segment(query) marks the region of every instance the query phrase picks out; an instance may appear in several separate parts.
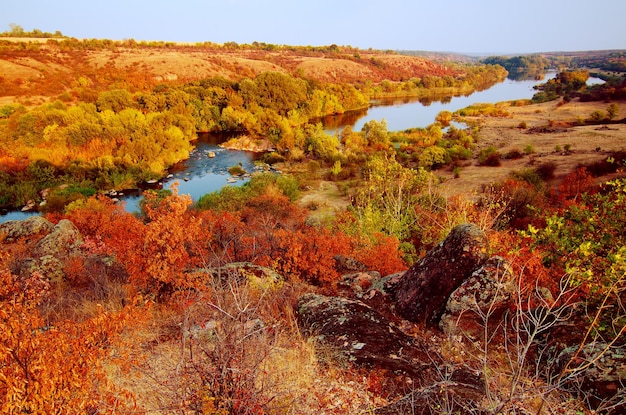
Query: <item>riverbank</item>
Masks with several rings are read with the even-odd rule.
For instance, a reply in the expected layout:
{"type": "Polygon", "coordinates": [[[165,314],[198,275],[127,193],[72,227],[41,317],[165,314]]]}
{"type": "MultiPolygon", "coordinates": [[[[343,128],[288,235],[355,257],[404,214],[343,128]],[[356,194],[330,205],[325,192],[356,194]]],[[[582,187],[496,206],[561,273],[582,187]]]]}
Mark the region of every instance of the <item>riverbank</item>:
{"type": "MultiPolygon", "coordinates": [[[[433,172],[442,181],[438,191],[447,198],[459,195],[472,200],[477,200],[484,188],[492,184],[505,181],[514,172],[550,163],[554,165],[554,177],[550,184],[555,184],[579,166],[605,161],[615,152],[626,151],[626,123],[613,123],[605,125],[587,125],[571,126],[581,120],[588,119],[594,111],[606,111],[608,104],[603,102],[580,102],[576,100],[563,104],[557,101],[513,107],[510,103],[500,103],[509,115],[505,117],[464,117],[465,121],[479,126],[478,138],[473,158],[465,162],[457,173],[448,167],[433,172]],[[480,166],[476,157],[481,149],[494,146],[501,155],[520,152],[521,158],[502,158],[499,167],[480,166]]],[[[350,202],[350,196],[338,190],[347,183],[319,180],[311,181],[301,194],[299,203],[310,210],[312,219],[320,221],[325,217],[345,208],[350,202]]],[[[618,102],[619,111],[615,119],[624,119],[626,115],[626,102],[618,102]]],[[[297,174],[299,170],[297,166],[283,166],[286,172],[297,174]]],[[[606,181],[609,177],[603,176],[598,181],[606,181]]]]}

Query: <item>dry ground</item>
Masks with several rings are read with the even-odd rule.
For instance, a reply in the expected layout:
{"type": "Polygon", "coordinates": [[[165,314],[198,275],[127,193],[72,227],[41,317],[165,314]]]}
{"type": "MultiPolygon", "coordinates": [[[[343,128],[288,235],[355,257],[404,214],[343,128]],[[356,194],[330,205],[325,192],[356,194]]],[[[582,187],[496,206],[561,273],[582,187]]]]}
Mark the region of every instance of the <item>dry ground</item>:
{"type": "Polygon", "coordinates": [[[230,49],[218,46],[197,46],[186,44],[173,44],[169,46],[131,47],[120,45],[103,49],[94,47],[65,49],[56,44],[57,40],[0,38],[3,47],[0,51],[0,104],[29,101],[29,105],[42,103],[31,98],[35,95],[47,96],[49,100],[55,100],[62,91],[60,85],[65,86],[65,91],[70,91],[80,77],[98,78],[106,89],[111,76],[127,78],[137,77],[148,82],[147,87],[165,82],[180,83],[216,77],[238,80],[268,71],[283,72],[325,82],[379,82],[385,79],[397,81],[427,75],[452,75],[457,70],[418,56],[392,55],[377,51],[361,51],[348,48],[333,52],[327,50],[302,48],[294,51],[287,49],[268,50],[251,48],[230,49]],[[15,45],[20,42],[40,45],[26,50],[15,45]],[[2,83],[12,88],[2,87],[2,83]]]}
{"type": "MultiPolygon", "coordinates": [[[[608,104],[603,102],[581,102],[574,100],[561,106],[557,101],[518,107],[508,106],[509,116],[501,118],[491,117],[467,117],[479,121],[481,126],[477,146],[480,148],[494,146],[504,155],[512,150],[523,152],[527,146],[532,146],[534,153],[515,160],[502,160],[501,167],[491,167],[479,166],[475,159],[468,162],[462,167],[459,179],[454,177],[451,171],[440,171],[436,173],[446,179],[442,187],[444,194],[448,196],[458,194],[470,196],[479,192],[483,186],[506,179],[513,171],[540,165],[549,162],[556,164],[555,180],[558,180],[574,170],[578,166],[604,160],[613,152],[626,149],[626,124],[611,124],[606,126],[592,125],[569,127],[562,127],[568,123],[574,123],[578,118],[587,119],[593,111],[600,110],[606,113],[608,104]],[[552,125],[555,132],[533,133],[532,127],[547,127],[552,125]],[[523,129],[518,127],[523,121],[528,128],[523,129]],[[570,152],[564,152],[566,145],[572,146],[570,152]],[[556,152],[557,146],[562,150],[556,152]]],[[[616,119],[624,119],[626,115],[626,102],[617,103],[620,109],[616,119]]]]}

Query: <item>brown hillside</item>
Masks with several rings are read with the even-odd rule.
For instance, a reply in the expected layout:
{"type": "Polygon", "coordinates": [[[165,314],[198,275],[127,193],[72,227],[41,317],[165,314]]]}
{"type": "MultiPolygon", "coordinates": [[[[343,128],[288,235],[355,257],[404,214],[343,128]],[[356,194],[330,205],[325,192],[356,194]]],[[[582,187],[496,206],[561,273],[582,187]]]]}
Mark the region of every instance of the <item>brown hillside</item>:
{"type": "Polygon", "coordinates": [[[278,71],[326,82],[378,83],[384,80],[398,81],[426,75],[455,75],[454,69],[421,57],[390,54],[379,52],[337,48],[281,48],[270,50],[259,48],[228,48],[217,45],[193,46],[180,44],[160,43],[156,46],[117,43],[109,41],[48,41],[44,43],[11,41],[4,39],[0,41],[0,103],[22,102],[35,103],[56,98],[63,93],[74,93],[79,86],[84,87],[87,80],[89,89],[97,91],[115,87],[122,87],[133,90],[144,90],[164,82],[180,83],[211,77],[222,77],[233,80],[251,77],[266,71],[278,71]]]}

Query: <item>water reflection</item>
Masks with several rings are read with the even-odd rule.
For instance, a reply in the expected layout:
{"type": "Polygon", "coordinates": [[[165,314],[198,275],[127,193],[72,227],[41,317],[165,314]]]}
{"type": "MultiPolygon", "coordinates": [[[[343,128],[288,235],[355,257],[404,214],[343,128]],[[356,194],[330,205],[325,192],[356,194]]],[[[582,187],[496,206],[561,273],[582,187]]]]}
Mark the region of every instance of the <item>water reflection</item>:
{"type": "Polygon", "coordinates": [[[344,127],[349,126],[355,131],[361,131],[364,124],[372,120],[385,120],[389,131],[402,131],[410,128],[425,127],[433,123],[438,113],[445,110],[453,112],[476,103],[493,103],[518,99],[530,99],[536,93],[534,86],[556,76],[556,71],[547,72],[543,80],[514,80],[508,79],[487,89],[463,96],[440,98],[414,99],[406,98],[391,100],[378,100],[364,114],[360,111],[355,114],[346,114],[323,118],[324,128],[328,134],[339,134],[344,127]]]}

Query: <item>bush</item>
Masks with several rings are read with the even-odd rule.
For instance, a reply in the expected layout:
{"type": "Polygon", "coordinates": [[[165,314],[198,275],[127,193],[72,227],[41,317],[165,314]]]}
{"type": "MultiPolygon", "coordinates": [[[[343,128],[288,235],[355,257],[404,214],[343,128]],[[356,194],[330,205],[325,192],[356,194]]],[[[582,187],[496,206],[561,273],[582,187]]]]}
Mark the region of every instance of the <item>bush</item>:
{"type": "Polygon", "coordinates": [[[285,157],[279,153],[275,152],[271,152],[264,155],[263,160],[266,163],[271,165],[277,163],[283,162],[285,161],[285,157]]]}
{"type": "Polygon", "coordinates": [[[514,171],[511,175],[516,180],[525,182],[533,186],[536,190],[541,190],[545,189],[545,183],[541,176],[536,169],[530,169],[526,168],[528,169],[523,169],[518,171],[514,171]]]}
{"type": "Polygon", "coordinates": [[[501,165],[501,155],[494,146],[489,146],[489,147],[482,149],[479,154],[478,159],[479,165],[484,166],[489,166],[496,167],[501,165]]]}
{"type": "Polygon", "coordinates": [[[523,156],[522,152],[519,149],[515,148],[507,152],[504,156],[505,159],[508,159],[513,160],[522,158],[523,156]]]}
{"type": "Polygon", "coordinates": [[[534,147],[530,144],[529,144],[525,146],[524,150],[524,154],[528,155],[536,153],[534,147]]]}
{"type": "Polygon", "coordinates": [[[246,172],[241,165],[236,165],[228,168],[228,172],[233,176],[240,176],[245,174],[246,172]]]}
{"type": "Polygon", "coordinates": [[[536,172],[542,180],[546,181],[554,178],[554,173],[556,169],[556,164],[553,162],[548,162],[540,165],[536,168],[536,172]]]}

